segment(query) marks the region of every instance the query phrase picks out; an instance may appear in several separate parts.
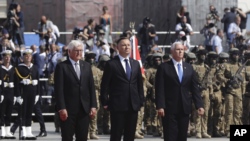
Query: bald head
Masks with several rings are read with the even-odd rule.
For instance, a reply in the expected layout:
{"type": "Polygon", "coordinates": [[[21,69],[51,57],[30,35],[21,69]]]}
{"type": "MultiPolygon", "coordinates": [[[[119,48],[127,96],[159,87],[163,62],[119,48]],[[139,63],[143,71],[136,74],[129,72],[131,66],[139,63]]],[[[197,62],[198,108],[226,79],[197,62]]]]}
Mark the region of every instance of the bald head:
{"type": "Polygon", "coordinates": [[[44,16],[41,16],[41,22],[45,23],[47,20],[46,16],[42,15],[44,16]]]}

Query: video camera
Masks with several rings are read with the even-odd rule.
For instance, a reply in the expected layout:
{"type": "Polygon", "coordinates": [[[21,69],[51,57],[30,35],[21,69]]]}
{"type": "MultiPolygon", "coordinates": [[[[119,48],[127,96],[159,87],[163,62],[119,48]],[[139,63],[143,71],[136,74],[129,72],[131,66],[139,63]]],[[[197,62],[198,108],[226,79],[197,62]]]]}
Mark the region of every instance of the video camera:
{"type": "Polygon", "coordinates": [[[187,36],[188,34],[189,36],[190,32],[185,23],[183,22],[181,22],[182,31],[184,31],[187,36]]]}
{"type": "Polygon", "coordinates": [[[82,28],[75,27],[73,31],[73,33],[74,39],[78,39],[79,38],[79,34],[84,31],[83,30],[82,28]]]}
{"type": "Polygon", "coordinates": [[[211,12],[211,14],[216,15],[218,15],[218,12],[215,7],[211,12]]]}

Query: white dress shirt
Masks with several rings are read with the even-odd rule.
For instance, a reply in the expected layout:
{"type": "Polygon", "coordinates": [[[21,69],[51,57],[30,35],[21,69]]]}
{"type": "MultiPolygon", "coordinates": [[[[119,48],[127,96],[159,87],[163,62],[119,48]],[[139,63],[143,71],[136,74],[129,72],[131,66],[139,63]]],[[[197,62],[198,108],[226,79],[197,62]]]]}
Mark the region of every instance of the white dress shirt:
{"type": "Polygon", "coordinates": [[[126,62],[123,60],[126,59],[128,60],[128,63],[131,69],[130,61],[129,60],[129,56],[128,56],[125,58],[120,55],[118,55],[119,58],[125,72],[126,74],[126,62]]]}
{"type": "Polygon", "coordinates": [[[178,67],[178,66],[176,65],[181,64],[181,68],[183,73],[183,65],[182,61],[178,62],[172,58],[172,60],[174,64],[174,66],[178,76],[179,76],[178,67]]]}
{"type": "MultiPolygon", "coordinates": [[[[80,65],[79,62],[80,64],[79,60],[76,62],[73,60],[69,57],[69,59],[76,73],[76,68],[75,63],[78,63],[76,64],[80,65]]],[[[79,67],[80,69],[80,66],[79,67]]],[[[80,71],[81,73],[81,70],[80,71]]],[[[81,74],[80,73],[80,75],[81,75],[81,74]]]]}

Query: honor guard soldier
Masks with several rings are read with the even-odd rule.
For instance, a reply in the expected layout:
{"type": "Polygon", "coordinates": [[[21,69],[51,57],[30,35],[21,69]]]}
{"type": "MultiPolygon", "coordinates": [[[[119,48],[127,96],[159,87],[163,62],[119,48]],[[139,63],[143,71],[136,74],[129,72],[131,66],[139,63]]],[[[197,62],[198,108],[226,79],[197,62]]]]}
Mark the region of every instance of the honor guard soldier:
{"type": "Polygon", "coordinates": [[[15,139],[15,138],[10,132],[11,113],[12,113],[13,106],[14,102],[15,104],[16,98],[14,94],[14,75],[15,71],[13,66],[10,64],[12,51],[10,50],[6,50],[1,53],[3,59],[3,63],[1,66],[2,70],[1,75],[2,84],[1,87],[2,91],[1,100],[1,111],[0,109],[1,115],[1,133],[2,131],[1,138],[4,139],[15,139]]]}
{"type": "Polygon", "coordinates": [[[21,123],[22,129],[22,139],[31,140],[36,140],[36,138],[32,133],[31,124],[32,116],[32,112],[34,108],[34,106],[37,102],[39,99],[39,72],[37,68],[31,63],[32,57],[32,50],[30,49],[25,49],[23,53],[23,63],[20,64],[16,67],[15,72],[16,72],[14,84],[15,84],[15,93],[18,97],[17,96],[17,101],[21,106],[21,110],[20,115],[22,119],[20,125],[21,123]]]}

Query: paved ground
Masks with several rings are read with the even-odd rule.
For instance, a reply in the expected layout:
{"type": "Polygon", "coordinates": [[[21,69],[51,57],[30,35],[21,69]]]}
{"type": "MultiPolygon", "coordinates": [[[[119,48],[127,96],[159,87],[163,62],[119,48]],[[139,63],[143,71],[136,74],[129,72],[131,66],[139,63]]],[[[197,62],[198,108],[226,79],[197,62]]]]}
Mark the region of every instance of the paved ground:
{"type": "MultiPolygon", "coordinates": [[[[54,130],[55,130],[54,125],[52,122],[47,122],[46,125],[48,136],[46,137],[42,137],[37,139],[37,140],[42,141],[59,141],[61,140],[60,135],[59,133],[55,133],[54,130]]],[[[203,139],[197,139],[193,137],[194,138],[188,138],[188,141],[229,141],[229,138],[224,137],[222,138],[203,139]]],[[[163,139],[158,138],[154,138],[150,136],[147,136],[143,139],[138,139],[135,141],[163,141],[163,139]]],[[[39,128],[40,128],[38,123],[34,123],[32,127],[33,133],[35,135],[37,135],[39,132],[39,128]]],[[[99,141],[109,141],[109,136],[107,135],[102,135],[98,136],[100,137],[99,141]]],[[[17,137],[16,141],[18,138],[18,129],[15,134],[15,136],[17,137]]],[[[5,141],[11,141],[9,140],[2,140],[5,141]]]]}

